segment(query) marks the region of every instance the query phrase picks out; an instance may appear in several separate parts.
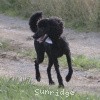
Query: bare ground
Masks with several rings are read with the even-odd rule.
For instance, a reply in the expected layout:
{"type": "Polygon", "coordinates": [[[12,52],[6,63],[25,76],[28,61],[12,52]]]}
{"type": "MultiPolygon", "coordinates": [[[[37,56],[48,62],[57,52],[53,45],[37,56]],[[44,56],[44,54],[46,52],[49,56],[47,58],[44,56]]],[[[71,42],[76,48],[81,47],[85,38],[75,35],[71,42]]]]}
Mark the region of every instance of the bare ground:
{"type": "MultiPolygon", "coordinates": [[[[41,64],[40,68],[42,79],[40,83],[36,82],[35,75],[34,63],[32,60],[23,58],[17,58],[17,53],[14,51],[8,51],[6,52],[0,51],[0,76],[13,77],[25,78],[29,78],[30,77],[34,83],[48,85],[48,79],[46,73],[46,65],[41,64]]],[[[10,17],[0,14],[0,40],[8,40],[13,44],[15,48],[24,49],[30,49],[34,48],[34,44],[32,39],[30,39],[31,35],[33,34],[30,30],[28,25],[28,21],[22,20],[18,18],[14,18],[10,17]]],[[[81,55],[86,55],[86,56],[100,59],[100,33],[91,32],[89,33],[79,33],[69,29],[65,29],[64,31],[64,35],[65,35],[69,43],[71,50],[72,55],[83,54],[81,55]]],[[[61,74],[62,74],[65,86],[67,88],[70,90],[73,90],[79,92],[96,93],[100,95],[100,70],[96,69],[91,69],[87,71],[83,71],[78,69],[74,69],[74,73],[72,78],[70,82],[68,83],[65,82],[65,77],[67,74],[67,68],[65,69],[61,68],[61,74]]],[[[52,69],[52,74],[54,81],[55,79],[56,84],[58,84],[55,71],[53,67],[52,69]]]]}

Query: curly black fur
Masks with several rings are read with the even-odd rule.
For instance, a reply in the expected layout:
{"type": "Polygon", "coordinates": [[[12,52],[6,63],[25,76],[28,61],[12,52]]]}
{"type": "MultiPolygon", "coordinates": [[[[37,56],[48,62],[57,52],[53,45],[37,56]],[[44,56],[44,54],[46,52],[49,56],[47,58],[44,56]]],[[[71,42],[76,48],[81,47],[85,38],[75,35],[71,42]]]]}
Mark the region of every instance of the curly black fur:
{"type": "Polygon", "coordinates": [[[48,56],[49,63],[48,64],[47,72],[48,74],[49,84],[54,84],[54,81],[52,80],[51,73],[51,68],[54,63],[54,65],[56,71],[59,84],[59,87],[64,87],[62,78],[60,74],[58,61],[57,58],[62,56],[64,54],[66,55],[68,64],[69,71],[67,77],[66,75],[66,80],[67,82],[71,79],[73,71],[72,67],[71,60],[70,50],[67,42],[61,37],[60,37],[63,32],[63,25],[62,21],[58,18],[47,18],[43,19],[41,18],[42,14],[41,12],[36,12],[38,13],[33,14],[31,18],[30,19],[29,23],[31,30],[35,33],[33,37],[34,37],[34,44],[37,55],[37,60],[36,58],[35,63],[36,77],[37,81],[40,81],[41,78],[39,68],[39,64],[43,62],[44,58],[44,53],[46,52],[48,56]],[[52,44],[50,44],[44,41],[45,42],[40,43],[36,40],[39,38],[44,35],[47,34],[50,39],[51,37],[51,41],[52,40],[54,44],[60,44],[56,46],[55,46],[52,44]]]}
{"type": "Polygon", "coordinates": [[[58,18],[51,18],[47,19],[41,19],[38,23],[38,27],[39,29],[38,29],[39,34],[42,34],[39,32],[40,30],[41,28],[42,29],[44,34],[47,34],[49,38],[51,38],[52,41],[56,41],[58,38],[59,40],[59,38],[63,32],[63,22],[58,18]]]}

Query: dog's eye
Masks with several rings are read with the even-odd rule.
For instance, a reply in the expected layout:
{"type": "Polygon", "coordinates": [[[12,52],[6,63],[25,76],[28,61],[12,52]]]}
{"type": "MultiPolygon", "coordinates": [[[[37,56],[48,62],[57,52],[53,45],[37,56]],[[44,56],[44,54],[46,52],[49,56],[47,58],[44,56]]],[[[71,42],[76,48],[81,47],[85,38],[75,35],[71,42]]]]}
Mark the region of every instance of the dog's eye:
{"type": "Polygon", "coordinates": [[[39,28],[39,31],[43,33],[45,32],[45,29],[43,28],[39,28]]]}

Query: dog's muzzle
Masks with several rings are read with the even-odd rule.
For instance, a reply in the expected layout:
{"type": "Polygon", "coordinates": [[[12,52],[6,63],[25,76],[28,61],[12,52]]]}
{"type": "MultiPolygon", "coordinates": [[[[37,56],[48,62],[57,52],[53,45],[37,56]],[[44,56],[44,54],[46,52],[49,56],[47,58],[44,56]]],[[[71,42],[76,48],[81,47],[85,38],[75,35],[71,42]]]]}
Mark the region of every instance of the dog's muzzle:
{"type": "Polygon", "coordinates": [[[48,37],[48,35],[46,34],[36,39],[39,43],[41,43],[45,41],[48,37]]]}

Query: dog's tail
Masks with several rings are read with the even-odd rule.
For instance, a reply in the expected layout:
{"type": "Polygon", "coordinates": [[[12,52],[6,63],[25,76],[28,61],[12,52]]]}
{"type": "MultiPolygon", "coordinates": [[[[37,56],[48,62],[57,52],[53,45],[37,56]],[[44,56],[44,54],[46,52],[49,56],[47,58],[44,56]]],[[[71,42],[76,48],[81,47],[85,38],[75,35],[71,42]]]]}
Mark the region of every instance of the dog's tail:
{"type": "Polygon", "coordinates": [[[37,25],[38,19],[39,21],[42,17],[42,12],[36,12],[36,13],[32,15],[29,21],[29,23],[30,29],[33,30],[31,31],[35,33],[37,30],[37,25]]]}

